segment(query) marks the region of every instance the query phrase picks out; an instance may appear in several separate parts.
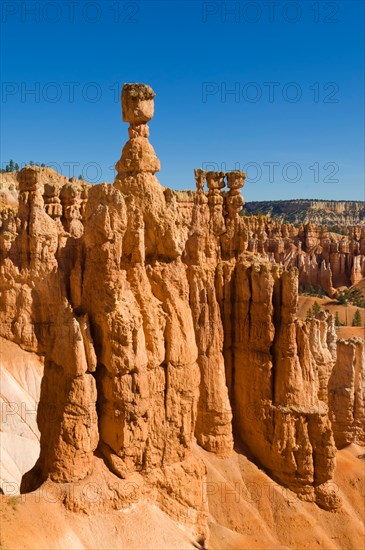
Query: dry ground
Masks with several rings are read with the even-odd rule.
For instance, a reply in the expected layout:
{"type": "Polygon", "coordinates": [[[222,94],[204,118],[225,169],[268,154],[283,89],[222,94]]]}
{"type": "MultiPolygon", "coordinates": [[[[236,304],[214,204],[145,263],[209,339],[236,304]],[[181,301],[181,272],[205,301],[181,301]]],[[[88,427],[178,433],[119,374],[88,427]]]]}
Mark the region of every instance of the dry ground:
{"type": "Polygon", "coordinates": [[[320,305],[322,310],[328,310],[335,316],[337,311],[341,322],[341,323],[345,323],[345,326],[337,328],[337,333],[339,338],[350,338],[354,336],[358,336],[365,339],[365,329],[364,325],[365,317],[365,308],[357,308],[356,306],[351,305],[345,306],[340,304],[333,299],[327,298],[322,299],[320,298],[300,295],[299,298],[298,314],[299,318],[305,319],[307,312],[313,305],[315,301],[320,305]],[[357,309],[359,309],[362,317],[363,325],[362,327],[353,327],[351,326],[354,315],[357,309]]]}
{"type": "Polygon", "coordinates": [[[211,521],[211,531],[210,548],[217,550],[278,550],[291,549],[300,550],[317,548],[323,550],[361,550],[365,547],[364,532],[365,509],[364,504],[365,482],[365,461],[357,457],[364,454],[365,449],[355,445],[351,445],[337,453],[337,465],[333,482],[343,501],[343,507],[337,512],[326,512],[312,503],[304,502],[298,499],[295,494],[272,481],[263,471],[258,468],[243,455],[235,453],[231,459],[222,460],[211,454],[199,449],[199,453],[203,458],[208,468],[208,489],[211,494],[209,498],[209,505],[211,521]]]}
{"type": "MultiPolygon", "coordinates": [[[[204,461],[207,467],[207,495],[209,509],[210,541],[208,547],[212,550],[314,550],[362,550],[364,546],[364,521],[365,461],[358,457],[365,453],[365,449],[354,444],[337,453],[337,463],[334,480],[335,486],[343,500],[343,508],[334,512],[325,512],[312,503],[300,501],[295,494],[272,481],[266,474],[246,458],[244,454],[235,451],[230,459],[221,459],[195,445],[194,453],[204,461]]],[[[48,503],[35,493],[22,497],[1,497],[1,550],[57,549],[61,550],[106,549],[187,549],[196,547],[186,530],[174,522],[155,506],[145,501],[139,501],[128,510],[90,516],[66,511],[60,502],[48,503]]]]}

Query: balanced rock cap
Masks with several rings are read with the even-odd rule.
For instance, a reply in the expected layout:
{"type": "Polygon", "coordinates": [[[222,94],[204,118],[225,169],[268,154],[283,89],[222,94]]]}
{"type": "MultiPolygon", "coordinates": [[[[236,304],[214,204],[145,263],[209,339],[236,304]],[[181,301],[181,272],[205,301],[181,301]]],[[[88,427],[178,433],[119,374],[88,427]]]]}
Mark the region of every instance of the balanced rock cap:
{"type": "Polygon", "coordinates": [[[150,86],[148,85],[137,83],[128,83],[123,86],[121,97],[122,103],[122,118],[124,122],[128,122],[131,124],[135,124],[146,123],[153,118],[154,110],[154,102],[153,100],[156,95],[150,86]]]}
{"type": "Polygon", "coordinates": [[[25,190],[30,189],[36,186],[39,180],[39,167],[35,166],[27,165],[21,170],[17,174],[17,180],[19,184],[19,190],[25,190]]]}

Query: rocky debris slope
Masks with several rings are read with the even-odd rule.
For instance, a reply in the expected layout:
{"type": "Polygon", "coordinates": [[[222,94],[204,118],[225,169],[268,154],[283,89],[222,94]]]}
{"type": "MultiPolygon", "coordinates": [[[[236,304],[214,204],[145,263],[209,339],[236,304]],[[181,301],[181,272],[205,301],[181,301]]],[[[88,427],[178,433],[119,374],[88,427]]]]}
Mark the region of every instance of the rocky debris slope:
{"type": "Polygon", "coordinates": [[[307,200],[301,199],[299,200],[265,201],[254,201],[246,203],[245,210],[247,214],[254,215],[259,212],[281,222],[286,222],[294,224],[302,224],[311,223],[319,225],[332,227],[365,226],[365,201],[339,201],[307,200]]]}
{"type": "MultiPolygon", "coordinates": [[[[224,459],[195,445],[192,450],[199,460],[203,460],[207,469],[205,498],[209,509],[209,542],[207,547],[211,550],[270,550],[308,548],[325,548],[329,550],[350,550],[364,548],[364,527],[363,523],[364,503],[360,488],[365,480],[364,462],[358,458],[363,452],[362,448],[352,444],[337,453],[337,462],[333,484],[344,505],[333,514],[297,497],[295,493],[277,484],[241,452],[233,452],[231,457],[224,459]]],[[[187,530],[169,518],[153,504],[144,499],[138,499],[127,509],[98,514],[94,512],[92,516],[70,512],[63,505],[59,492],[48,484],[31,494],[0,498],[1,527],[0,542],[3,548],[30,550],[37,548],[57,550],[71,549],[110,550],[143,548],[152,550],[201,548],[187,530]]],[[[89,490],[96,506],[99,495],[89,490]]]]}
{"type": "Polygon", "coordinates": [[[2,490],[6,493],[10,494],[18,492],[23,474],[33,466],[39,455],[39,440],[40,436],[36,418],[40,392],[41,381],[43,374],[43,364],[42,357],[32,352],[27,352],[11,341],[0,338],[0,392],[1,422],[0,426],[1,438],[0,445],[1,465],[0,478],[2,490]]]}
{"type": "Polygon", "coordinates": [[[261,252],[250,250],[247,221],[239,215],[243,202],[241,191],[245,177],[239,170],[229,173],[196,171],[197,193],[179,193],[161,187],[155,175],[160,165],[149,139],[148,121],[153,117],[154,93],[148,85],[126,84],[122,91],[123,120],[129,123],[129,140],[123,149],[114,185],[104,183],[90,187],[71,182],[58,189],[53,183],[43,185],[35,168],[27,167],[19,172],[19,209],[2,215],[1,240],[1,283],[0,336],[45,359],[37,421],[40,433],[40,455],[34,467],[22,477],[21,492],[30,492],[48,481],[57,485],[67,509],[91,513],[119,509],[131,505],[130,483],[139,496],[157,504],[175,520],[185,525],[202,544],[208,535],[205,463],[191,452],[195,439],[203,449],[223,459],[232,456],[234,440],[243,442],[249,453],[273,478],[303,498],[330,510],[342,505],[329,481],[334,473],[336,448],[330,421],[328,384],[336,359],[336,340],[332,317],[324,312],[311,322],[297,320],[298,270],[274,262],[261,252]],[[97,504],[83,493],[91,482],[101,488],[97,504]],[[206,179],[209,192],[203,192],[206,179]]]}

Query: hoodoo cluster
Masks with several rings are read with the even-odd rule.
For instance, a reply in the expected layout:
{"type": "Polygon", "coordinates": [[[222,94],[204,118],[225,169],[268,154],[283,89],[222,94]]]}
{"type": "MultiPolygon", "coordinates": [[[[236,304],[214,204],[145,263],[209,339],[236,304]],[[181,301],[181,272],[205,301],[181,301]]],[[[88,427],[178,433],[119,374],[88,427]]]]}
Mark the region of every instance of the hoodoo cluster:
{"type": "MultiPolygon", "coordinates": [[[[299,238],[294,228],[268,228],[264,220],[240,216],[245,175],[240,170],[226,173],[195,170],[197,192],[178,192],[162,187],[155,175],[161,166],[149,139],[147,122],[152,119],[154,91],[144,84],[126,84],[122,93],[123,120],[129,123],[129,139],[122,151],[114,184],[103,183],[91,186],[78,181],[42,181],[42,172],[28,166],[19,172],[19,210],[0,216],[1,272],[0,336],[27,353],[36,353],[45,358],[37,420],[40,432],[40,455],[34,467],[22,476],[22,491],[32,491],[47,480],[60,488],[67,508],[92,514],[131,505],[130,484],[134,484],[138,498],[147,498],[189,529],[203,542],[208,534],[205,463],[193,452],[197,445],[220,458],[231,456],[235,442],[241,443],[274,480],[296,492],[299,497],[327,509],[339,508],[341,501],[330,482],[334,474],[336,449],[345,442],[364,442],[364,354],[358,341],[337,348],[333,317],[325,312],[305,321],[297,318],[298,270],[289,263],[295,254],[289,239],[299,238]],[[98,502],[83,499],[83,489],[91,480],[102,488],[98,502]],[[337,358],[346,361],[346,377],[342,377],[337,358]],[[66,492],[73,483],[76,491],[66,492]]],[[[310,246],[315,236],[306,232],[306,247],[310,246]]]]}
{"type": "Polygon", "coordinates": [[[208,204],[212,207],[224,207],[229,217],[234,218],[241,210],[244,204],[244,200],[241,194],[240,190],[244,185],[246,176],[244,172],[240,171],[223,172],[213,171],[206,172],[201,169],[196,169],[194,172],[196,183],[197,191],[202,201],[204,193],[204,183],[207,182],[208,192],[208,204]],[[227,184],[229,191],[227,195],[221,192],[227,184]]]}

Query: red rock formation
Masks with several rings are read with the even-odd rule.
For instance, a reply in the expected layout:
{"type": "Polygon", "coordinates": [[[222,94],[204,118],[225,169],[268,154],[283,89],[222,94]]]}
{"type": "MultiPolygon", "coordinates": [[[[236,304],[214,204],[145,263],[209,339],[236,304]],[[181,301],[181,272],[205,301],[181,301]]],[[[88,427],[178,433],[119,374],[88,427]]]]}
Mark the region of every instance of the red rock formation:
{"type": "Polygon", "coordinates": [[[365,444],[365,362],[364,341],[358,338],[353,338],[349,340],[338,340],[337,347],[337,361],[332,371],[329,383],[329,398],[331,414],[331,418],[336,446],[340,449],[351,443],[365,444]]]}
{"type": "MultiPolygon", "coordinates": [[[[160,164],[149,141],[147,123],[153,116],[153,92],[149,86],[132,84],[122,88],[123,119],[130,124],[128,141],[116,166],[118,172],[114,185],[81,186],[78,182],[66,182],[59,191],[53,185],[43,186],[36,168],[27,167],[19,173],[19,208],[17,217],[4,215],[1,236],[1,284],[0,336],[44,357],[44,371],[38,415],[41,443],[40,457],[32,471],[23,477],[23,490],[30,490],[48,478],[58,483],[81,482],[98,478],[105,490],[97,509],[118,508],[128,501],[125,485],[133,479],[139,491],[204,538],[207,531],[204,485],[205,467],[191,452],[195,436],[200,446],[221,457],[230,457],[234,436],[276,480],[327,509],[337,507],[340,503],[327,484],[334,470],[335,448],[327,403],[335,410],[343,406],[326,395],[336,357],[333,318],[323,313],[316,319],[303,322],[296,318],[298,270],[289,267],[298,264],[300,278],[319,255],[329,253],[332,245],[322,233],[240,216],[244,174],[235,171],[227,175],[229,191],[224,191],[225,173],[196,171],[198,193],[178,193],[162,187],[155,176],[160,164]],[[208,183],[208,195],[204,191],[205,177],[208,183]],[[311,257],[303,248],[314,250],[311,257]],[[116,478],[120,486],[112,490],[116,478]]],[[[80,493],[64,498],[68,508],[92,512],[94,504],[81,501],[80,493]]],[[[332,285],[324,257],[323,280],[332,285]]],[[[351,254],[355,251],[342,245],[341,254],[351,254]]],[[[363,404],[363,394],[358,390],[358,400],[363,404]]]]}
{"type": "Polygon", "coordinates": [[[262,262],[257,263],[247,260],[233,265],[221,264],[219,279],[219,298],[222,309],[224,332],[230,336],[225,348],[225,360],[235,428],[242,441],[273,477],[308,499],[316,499],[321,506],[336,506],[336,499],[327,492],[324,484],[331,478],[334,467],[335,448],[326,404],[322,399],[324,379],[328,378],[333,359],[327,344],[327,318],[305,322],[296,320],[297,276],[295,271],[281,271],[277,266],[262,262]]]}
{"type": "Polygon", "coordinates": [[[274,221],[265,217],[245,216],[244,221],[246,229],[247,250],[258,252],[271,260],[282,264],[286,267],[297,267],[299,271],[299,285],[306,286],[321,286],[330,297],[335,293],[335,289],[342,286],[350,286],[365,276],[365,230],[352,228],[348,237],[328,232],[326,229],[309,223],[299,227],[274,221]]]}

